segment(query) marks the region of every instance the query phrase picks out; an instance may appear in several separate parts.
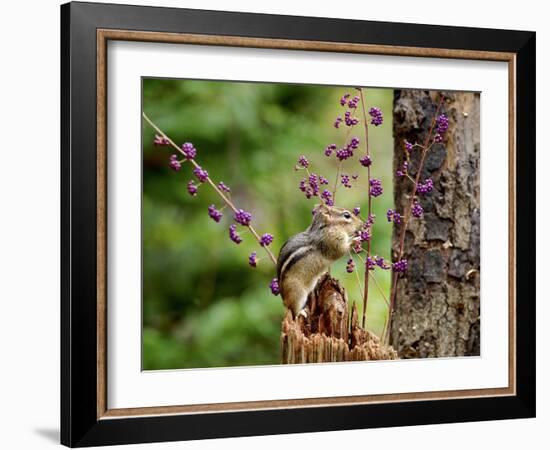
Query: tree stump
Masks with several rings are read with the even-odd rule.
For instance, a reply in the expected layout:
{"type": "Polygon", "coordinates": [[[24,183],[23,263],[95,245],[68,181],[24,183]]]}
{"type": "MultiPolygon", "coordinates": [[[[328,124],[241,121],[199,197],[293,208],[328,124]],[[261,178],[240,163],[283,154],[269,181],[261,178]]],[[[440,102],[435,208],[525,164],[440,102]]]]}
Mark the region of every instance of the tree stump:
{"type": "Polygon", "coordinates": [[[291,313],[288,309],[282,322],[281,343],[282,364],[291,364],[352,361],[397,359],[397,354],[392,347],[381,344],[379,338],[367,330],[360,327],[357,309],[354,302],[350,313],[348,303],[347,294],[339,282],[327,273],[319,281],[308,299],[306,306],[307,317],[299,316],[294,320],[291,313]]]}
{"type": "MultiPolygon", "coordinates": [[[[418,197],[425,213],[421,219],[411,220],[405,236],[404,256],[410,263],[406,274],[398,279],[390,341],[401,358],[467,356],[480,354],[480,206],[479,183],[480,147],[480,98],[478,93],[460,92],[446,92],[442,110],[449,118],[450,125],[444,142],[433,146],[426,159],[421,179],[432,178],[435,189],[428,195],[418,197]]],[[[394,100],[394,169],[400,168],[403,162],[403,140],[424,142],[434,116],[438,99],[433,92],[416,90],[396,90],[394,100]]],[[[398,210],[404,211],[410,201],[411,183],[405,178],[396,178],[394,186],[395,204],[398,210]]],[[[398,253],[401,225],[395,225],[393,236],[393,258],[398,253]]],[[[419,152],[412,152],[410,172],[415,177],[419,166],[419,152]]]]}

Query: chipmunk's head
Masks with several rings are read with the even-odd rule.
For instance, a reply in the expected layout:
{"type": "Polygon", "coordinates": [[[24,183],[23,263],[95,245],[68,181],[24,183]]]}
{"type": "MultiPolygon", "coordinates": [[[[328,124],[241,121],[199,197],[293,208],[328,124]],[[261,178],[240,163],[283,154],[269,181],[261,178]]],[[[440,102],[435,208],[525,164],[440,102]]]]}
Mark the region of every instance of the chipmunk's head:
{"type": "Polygon", "coordinates": [[[363,226],[363,223],[360,218],[347,209],[335,206],[328,206],[324,204],[320,204],[315,207],[311,229],[318,229],[335,228],[344,233],[351,239],[359,234],[363,226]]]}

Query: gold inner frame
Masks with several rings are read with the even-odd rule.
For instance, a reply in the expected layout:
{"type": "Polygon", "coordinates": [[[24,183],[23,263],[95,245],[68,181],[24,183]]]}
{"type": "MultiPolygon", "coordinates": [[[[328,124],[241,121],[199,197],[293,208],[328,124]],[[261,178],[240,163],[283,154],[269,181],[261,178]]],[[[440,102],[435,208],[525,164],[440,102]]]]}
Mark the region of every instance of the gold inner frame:
{"type": "Polygon", "coordinates": [[[227,412],[233,411],[296,408],[410,401],[435,400],[481,397],[512,396],[516,394],[516,240],[515,232],[516,214],[515,145],[516,111],[516,53],[363,44],[255,38],[228,36],[152,32],[106,29],[97,29],[97,234],[97,419],[112,419],[118,417],[227,412]],[[107,117],[107,44],[109,40],[152,42],[277,49],[373,54],[385,55],[499,61],[508,63],[509,81],[509,181],[509,228],[508,235],[509,257],[509,296],[508,387],[501,388],[437,391],[411,393],[256,401],[191,405],[152,406],[148,407],[109,409],[107,403],[107,294],[106,290],[107,272],[107,117]]]}

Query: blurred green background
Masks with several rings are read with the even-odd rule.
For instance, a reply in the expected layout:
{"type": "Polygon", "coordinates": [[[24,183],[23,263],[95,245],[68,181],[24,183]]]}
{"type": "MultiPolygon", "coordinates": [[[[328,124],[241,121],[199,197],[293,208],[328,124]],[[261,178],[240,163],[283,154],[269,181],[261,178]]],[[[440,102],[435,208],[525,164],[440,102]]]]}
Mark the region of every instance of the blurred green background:
{"type": "MultiPolygon", "coordinates": [[[[143,121],[143,200],[142,223],[143,255],[143,370],[278,364],[280,360],[280,325],[284,312],[281,297],[272,296],[268,286],[275,273],[274,266],[250,234],[242,234],[244,241],[238,246],[228,239],[228,228],[233,214],[226,208],[222,222],[216,224],[207,214],[208,205],[215,203],[219,209],[223,204],[209,185],[202,185],[196,198],[186,192],[187,181],[194,179],[190,164],[184,164],[180,172],[174,172],[166,165],[173,149],[153,146],[154,130],[143,121]],[[248,265],[248,255],[255,250],[262,259],[255,270],[248,265]]],[[[304,85],[160,79],[143,79],[143,109],[150,119],[177,143],[192,142],[198,151],[197,162],[206,169],[215,182],[223,181],[232,188],[231,196],[237,206],[253,213],[253,224],[259,233],[269,232],[276,236],[271,247],[276,256],[287,238],[307,228],[311,219],[311,211],[318,198],[308,200],[297,188],[305,172],[293,170],[298,156],[304,154],[310,160],[310,171],[326,176],[333,184],[337,165],[335,157],[327,159],[322,152],[329,143],[343,145],[347,127],[333,128],[335,117],[345,113],[338,100],[345,93],[357,94],[354,88],[304,85]]],[[[385,211],[393,205],[392,178],[392,89],[365,89],[366,105],[380,107],[384,113],[384,125],[369,128],[374,177],[383,179],[384,193],[373,201],[376,217],[371,253],[390,258],[391,230],[385,216],[385,211]]],[[[371,282],[368,310],[368,328],[377,334],[381,332],[387,310],[384,300],[371,282]]],[[[333,274],[346,286],[351,304],[355,300],[361,311],[362,297],[356,276],[345,272],[346,257],[333,266],[333,274]]],[[[350,208],[360,205],[366,215],[367,190],[363,188],[344,189],[338,189],[337,205],[350,208]]],[[[354,158],[344,162],[344,173],[359,174],[358,184],[366,187],[366,171],[354,158]]],[[[390,271],[376,271],[377,281],[389,297],[390,271]]],[[[349,136],[359,136],[363,152],[364,129],[360,122],[349,136]]],[[[361,262],[356,259],[362,283],[363,273],[361,262]]]]}

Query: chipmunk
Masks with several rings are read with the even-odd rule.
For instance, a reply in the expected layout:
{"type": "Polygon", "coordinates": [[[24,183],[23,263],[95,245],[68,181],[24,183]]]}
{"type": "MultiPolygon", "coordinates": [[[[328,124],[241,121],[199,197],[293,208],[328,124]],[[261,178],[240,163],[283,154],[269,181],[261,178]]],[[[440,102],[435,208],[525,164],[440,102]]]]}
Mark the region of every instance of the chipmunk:
{"type": "Polygon", "coordinates": [[[277,260],[277,274],[283,303],[292,311],[294,319],[300,313],[305,314],[304,308],[309,294],[314,288],[318,280],[329,268],[332,263],[347,253],[354,239],[358,239],[358,235],[363,226],[363,222],[355,215],[343,208],[322,204],[315,207],[312,222],[306,231],[297,234],[288,239],[281,249],[277,260]]]}

